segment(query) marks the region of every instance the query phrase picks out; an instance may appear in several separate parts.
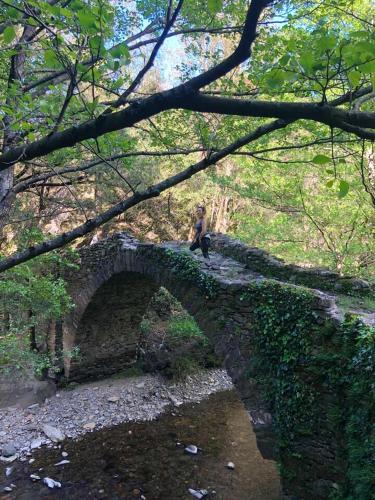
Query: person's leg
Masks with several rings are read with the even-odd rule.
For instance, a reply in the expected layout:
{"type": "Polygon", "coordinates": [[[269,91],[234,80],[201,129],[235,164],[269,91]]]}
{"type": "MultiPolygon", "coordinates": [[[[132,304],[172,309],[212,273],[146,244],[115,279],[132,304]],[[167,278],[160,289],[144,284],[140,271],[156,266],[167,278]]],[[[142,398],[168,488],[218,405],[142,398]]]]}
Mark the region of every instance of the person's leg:
{"type": "Polygon", "coordinates": [[[190,251],[194,251],[200,247],[199,241],[194,241],[190,247],[190,249],[189,247],[190,251]]]}
{"type": "Polygon", "coordinates": [[[209,260],[209,256],[208,252],[210,243],[210,239],[205,237],[203,237],[201,241],[201,247],[204,258],[208,258],[209,260]]]}

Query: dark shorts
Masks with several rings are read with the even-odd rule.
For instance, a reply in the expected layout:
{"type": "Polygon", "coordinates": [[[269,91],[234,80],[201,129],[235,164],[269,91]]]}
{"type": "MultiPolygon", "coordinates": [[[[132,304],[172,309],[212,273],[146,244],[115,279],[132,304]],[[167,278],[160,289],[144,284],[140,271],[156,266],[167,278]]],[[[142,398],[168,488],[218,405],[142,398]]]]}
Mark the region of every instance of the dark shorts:
{"type": "Polygon", "coordinates": [[[208,251],[211,242],[209,237],[204,237],[200,240],[202,241],[200,243],[199,240],[194,241],[190,247],[191,252],[192,251],[195,251],[196,249],[201,248],[203,255],[206,258],[208,258],[208,251]]]}

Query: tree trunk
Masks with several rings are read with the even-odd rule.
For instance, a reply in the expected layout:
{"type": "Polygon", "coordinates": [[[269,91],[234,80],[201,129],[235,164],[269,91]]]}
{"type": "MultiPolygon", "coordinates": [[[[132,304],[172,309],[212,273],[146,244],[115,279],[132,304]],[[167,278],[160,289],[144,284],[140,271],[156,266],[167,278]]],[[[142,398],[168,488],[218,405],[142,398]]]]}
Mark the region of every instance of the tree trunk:
{"type": "MultiPolygon", "coordinates": [[[[36,330],[35,325],[31,325],[30,328],[29,332],[30,336],[29,335],[30,343],[30,350],[33,351],[38,351],[38,348],[36,340],[36,330]]],[[[31,309],[30,311],[29,309],[28,314],[30,321],[33,317],[33,313],[31,309]]]]}
{"type": "MultiPolygon", "coordinates": [[[[16,196],[13,191],[14,175],[14,164],[12,166],[0,172],[0,238],[2,237],[3,229],[9,218],[10,211],[16,196]]],[[[18,82],[22,82],[24,74],[25,58],[25,54],[23,48],[33,37],[36,32],[36,28],[31,26],[26,26],[17,44],[14,49],[17,52],[12,56],[11,61],[8,80],[8,89],[18,82]]],[[[19,134],[11,129],[12,119],[8,114],[3,119],[4,132],[3,137],[2,153],[4,153],[18,143],[20,139],[19,134]]],[[[17,99],[8,96],[5,103],[12,108],[17,108],[17,99]]]]}

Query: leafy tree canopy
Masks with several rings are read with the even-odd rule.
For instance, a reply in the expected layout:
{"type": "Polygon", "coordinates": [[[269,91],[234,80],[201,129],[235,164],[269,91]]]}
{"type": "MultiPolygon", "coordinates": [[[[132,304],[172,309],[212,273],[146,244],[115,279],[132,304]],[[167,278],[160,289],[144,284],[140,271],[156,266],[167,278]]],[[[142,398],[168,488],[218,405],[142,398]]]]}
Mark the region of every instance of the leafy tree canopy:
{"type": "Polygon", "coordinates": [[[100,0],[0,0],[0,114],[2,121],[2,153],[0,157],[0,219],[4,259],[0,263],[2,271],[75,240],[103,226],[105,231],[129,223],[128,209],[147,201],[136,209],[154,226],[161,222],[169,236],[187,237],[187,229],[178,233],[179,221],[187,228],[186,200],[194,203],[199,196],[212,204],[212,211],[227,219],[225,228],[293,260],[325,264],[341,270],[368,274],[373,261],[372,235],[375,200],[375,174],[373,146],[375,122],[374,98],[375,68],[375,7],[370,0],[295,1],[185,0],[144,0],[135,2],[100,0]],[[22,250],[12,242],[15,234],[36,226],[44,232],[44,240],[22,250]],[[150,216],[150,207],[156,207],[154,198],[178,184],[174,215],[169,198],[162,197],[167,216],[163,222],[163,210],[150,216]],[[193,176],[199,176],[198,186],[192,195],[193,176]],[[220,164],[215,174],[209,167],[220,164]],[[219,188],[222,200],[214,197],[219,188]]]}

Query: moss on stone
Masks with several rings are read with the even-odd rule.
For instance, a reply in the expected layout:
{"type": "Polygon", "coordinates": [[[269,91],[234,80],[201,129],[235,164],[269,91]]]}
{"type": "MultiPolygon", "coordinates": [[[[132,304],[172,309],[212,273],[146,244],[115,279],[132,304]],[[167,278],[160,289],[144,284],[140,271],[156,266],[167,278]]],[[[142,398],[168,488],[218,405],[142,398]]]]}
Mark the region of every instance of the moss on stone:
{"type": "Polygon", "coordinates": [[[338,454],[339,462],[347,465],[347,473],[332,468],[332,476],[341,475],[342,480],[339,485],[332,481],[331,496],[337,498],[369,500],[375,488],[375,329],[365,325],[356,317],[348,317],[341,326],[335,328],[332,323],[320,324],[314,312],[315,295],[310,291],[285,285],[269,280],[265,280],[251,285],[244,299],[251,299],[251,314],[254,333],[255,355],[248,367],[248,376],[257,380],[270,407],[279,448],[280,468],[284,487],[295,480],[290,477],[291,465],[299,445],[309,436],[316,436],[322,439],[331,434],[341,445],[338,454]]]}

